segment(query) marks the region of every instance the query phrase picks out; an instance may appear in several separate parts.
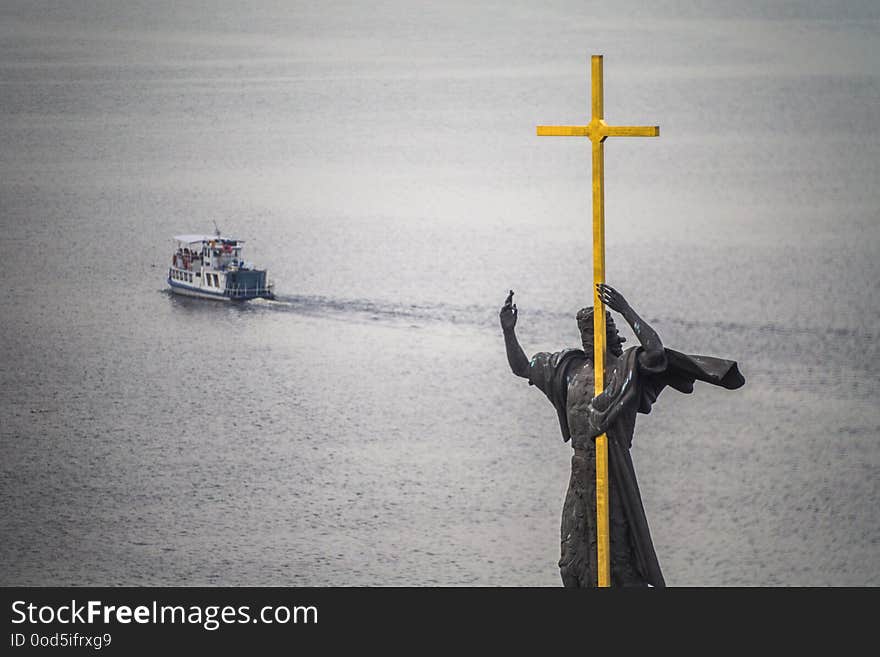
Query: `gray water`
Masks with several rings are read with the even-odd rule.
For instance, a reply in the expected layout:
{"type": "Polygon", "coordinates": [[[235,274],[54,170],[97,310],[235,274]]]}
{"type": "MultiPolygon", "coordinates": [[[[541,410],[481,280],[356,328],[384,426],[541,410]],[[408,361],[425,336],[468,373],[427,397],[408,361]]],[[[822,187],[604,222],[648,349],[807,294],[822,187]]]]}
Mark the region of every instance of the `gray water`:
{"type": "Polygon", "coordinates": [[[657,552],[669,585],[880,585],[880,414],[877,409],[880,308],[880,131],[880,9],[874,2],[730,3],[445,2],[4,2],[0,10],[0,223],[3,261],[0,370],[0,585],[558,585],[559,519],[571,457],[546,398],[509,373],[496,314],[509,288],[516,290],[520,338],[528,354],[578,345],[574,312],[590,302],[589,141],[536,138],[535,124],[588,122],[590,54],[605,54],[605,116],[610,124],[660,124],[660,139],[609,139],[606,145],[607,276],[673,349],[737,360],[748,384],[736,392],[700,385],[691,396],[668,390],[636,427],[633,456],[657,552]],[[232,305],[173,297],[164,282],[175,233],[212,231],[213,222],[247,241],[247,257],[269,269],[279,300],[232,305]]]}

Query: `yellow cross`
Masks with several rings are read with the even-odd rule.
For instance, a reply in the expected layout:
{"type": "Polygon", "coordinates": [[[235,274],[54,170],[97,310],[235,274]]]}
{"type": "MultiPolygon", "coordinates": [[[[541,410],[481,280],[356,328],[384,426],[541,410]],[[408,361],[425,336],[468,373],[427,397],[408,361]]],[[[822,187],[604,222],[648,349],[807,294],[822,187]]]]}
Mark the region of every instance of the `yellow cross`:
{"type": "MultiPolygon", "coordinates": [[[[604,388],[604,358],[606,346],[605,310],[596,288],[599,283],[604,283],[605,271],[604,224],[604,140],[610,136],[630,137],[635,136],[651,137],[659,136],[659,126],[608,126],[604,120],[603,93],[603,56],[594,54],[591,59],[591,96],[592,116],[588,126],[537,126],[537,136],[576,136],[589,137],[592,143],[593,234],[594,358],[595,395],[600,394],[604,388]]],[[[608,505],[609,499],[607,437],[604,433],[596,439],[596,473],[598,586],[605,587],[610,585],[608,505]]]]}

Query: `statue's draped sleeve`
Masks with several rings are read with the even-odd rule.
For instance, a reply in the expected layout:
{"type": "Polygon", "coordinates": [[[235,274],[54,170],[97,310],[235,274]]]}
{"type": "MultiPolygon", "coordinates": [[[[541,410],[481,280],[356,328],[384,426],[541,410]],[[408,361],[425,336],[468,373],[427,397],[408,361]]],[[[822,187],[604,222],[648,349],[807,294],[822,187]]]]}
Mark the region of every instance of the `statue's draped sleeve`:
{"type": "Polygon", "coordinates": [[[570,438],[566,404],[567,398],[569,373],[575,365],[588,359],[586,355],[581,349],[565,349],[556,353],[540,352],[534,355],[530,362],[529,373],[529,384],[537,387],[545,394],[556,409],[563,440],[567,442],[570,438]]]}
{"type": "Polygon", "coordinates": [[[695,381],[699,380],[728,389],[737,389],[745,383],[735,361],[711,357],[685,354],[665,348],[665,362],[655,368],[645,368],[638,356],[643,347],[631,347],[619,358],[604,391],[590,403],[590,419],[591,433],[595,436],[606,432],[614,425],[616,420],[627,415],[626,411],[648,414],[661,391],[668,385],[685,394],[693,392],[695,381]]]}

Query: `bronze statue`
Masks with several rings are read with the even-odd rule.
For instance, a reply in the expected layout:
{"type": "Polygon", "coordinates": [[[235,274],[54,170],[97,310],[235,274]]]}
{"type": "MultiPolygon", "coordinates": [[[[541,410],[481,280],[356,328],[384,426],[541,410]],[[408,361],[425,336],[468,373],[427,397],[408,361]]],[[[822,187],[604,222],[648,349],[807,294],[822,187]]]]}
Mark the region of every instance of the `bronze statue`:
{"type": "Polygon", "coordinates": [[[597,585],[596,497],[595,492],[595,438],[605,432],[608,438],[609,486],[610,565],[612,586],[665,586],[649,530],[630,453],[637,412],[648,414],[663,388],[668,385],[684,393],[692,392],[695,379],[730,389],[740,388],[745,382],[735,362],[711,357],[687,355],[664,347],[658,335],[631,307],[621,293],[601,283],[597,288],[601,299],[607,307],[621,314],[641,344],[625,351],[610,312],[606,311],[605,391],[594,398],[593,359],[593,307],[580,309],[576,317],[584,349],[565,349],[556,353],[540,352],[528,360],[515,335],[517,310],[512,289],[499,313],[508,360],[514,374],[527,379],[547,396],[556,409],[564,442],[570,439],[574,450],[570,482],[562,511],[560,572],[565,587],[592,587],[597,585]]]}

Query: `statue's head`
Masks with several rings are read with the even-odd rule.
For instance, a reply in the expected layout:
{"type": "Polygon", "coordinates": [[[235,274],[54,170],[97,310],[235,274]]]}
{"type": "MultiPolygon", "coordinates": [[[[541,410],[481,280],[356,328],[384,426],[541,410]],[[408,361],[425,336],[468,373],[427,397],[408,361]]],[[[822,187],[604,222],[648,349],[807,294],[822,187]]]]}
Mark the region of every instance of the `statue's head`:
{"type": "MultiPolygon", "coordinates": [[[[594,324],[594,308],[591,306],[583,308],[577,313],[576,317],[583,344],[584,350],[591,357],[593,352],[594,324]]],[[[626,338],[619,336],[616,326],[610,312],[606,310],[606,342],[608,351],[616,356],[620,356],[623,352],[622,343],[626,341],[626,338]]]]}

